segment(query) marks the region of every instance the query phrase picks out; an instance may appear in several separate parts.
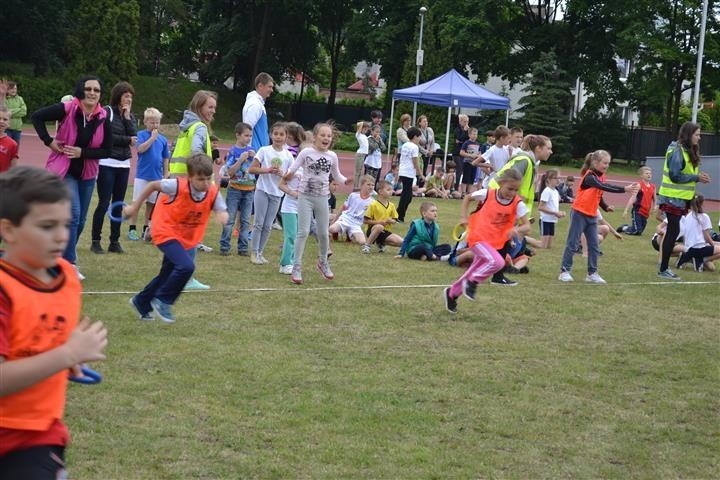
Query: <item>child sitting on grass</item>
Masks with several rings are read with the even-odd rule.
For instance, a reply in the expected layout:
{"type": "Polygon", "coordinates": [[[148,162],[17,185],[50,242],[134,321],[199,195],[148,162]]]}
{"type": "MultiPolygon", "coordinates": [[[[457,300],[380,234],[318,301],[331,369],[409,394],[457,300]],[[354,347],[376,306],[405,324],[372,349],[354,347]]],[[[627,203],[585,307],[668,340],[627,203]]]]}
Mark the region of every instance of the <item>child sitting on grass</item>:
{"type": "Polygon", "coordinates": [[[438,208],[433,202],[423,202],[420,207],[421,218],[413,220],[407,233],[402,243],[399,253],[395,258],[401,258],[407,253],[408,258],[418,260],[434,261],[437,260],[446,261],[452,248],[449,244],[438,244],[440,232],[440,226],[436,221],[438,208]]]}
{"type": "Polygon", "coordinates": [[[338,236],[342,237],[346,236],[356,243],[365,246],[366,240],[362,227],[364,222],[365,211],[373,200],[372,196],[375,179],[369,175],[365,175],[360,178],[360,191],[351,193],[348,197],[343,206],[343,210],[338,218],[329,228],[329,232],[334,238],[338,236]]]}
{"type": "Polygon", "coordinates": [[[450,193],[445,189],[444,182],[444,170],[442,166],[437,166],[432,175],[427,178],[425,185],[425,197],[433,197],[447,199],[450,193]]]}
{"type": "Polygon", "coordinates": [[[69,369],[79,376],[81,362],[105,360],[103,351],[107,344],[107,332],[101,321],[91,324],[87,316],[81,320],[82,288],[74,266],[60,257],[68,244],[71,203],[71,194],[61,178],[46,170],[23,166],[14,168],[0,175],[0,235],[3,239],[4,251],[0,257],[0,391],[0,479],[66,478],[64,452],[69,440],[68,429],[63,422],[69,369]]]}
{"type": "Polygon", "coordinates": [[[365,244],[362,248],[362,253],[371,253],[371,244],[376,243],[380,253],[384,252],[385,245],[398,246],[402,246],[403,238],[392,232],[392,226],[397,223],[397,212],[395,206],[390,200],[392,193],[392,186],[389,182],[381,181],[378,186],[377,196],[367,209],[365,213],[364,223],[368,225],[367,234],[367,240],[365,244]]]}

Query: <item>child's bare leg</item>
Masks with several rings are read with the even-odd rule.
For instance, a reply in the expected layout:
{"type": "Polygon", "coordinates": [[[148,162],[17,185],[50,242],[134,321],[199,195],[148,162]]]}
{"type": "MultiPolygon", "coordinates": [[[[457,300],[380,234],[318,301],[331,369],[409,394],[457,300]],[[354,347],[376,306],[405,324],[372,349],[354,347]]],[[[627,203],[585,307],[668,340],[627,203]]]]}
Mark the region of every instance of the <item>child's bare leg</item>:
{"type": "Polygon", "coordinates": [[[384,226],[380,224],[376,224],[371,227],[370,233],[367,239],[367,243],[368,245],[372,245],[376,240],[380,234],[384,231],[384,226]]]}
{"type": "Polygon", "coordinates": [[[552,237],[550,236],[545,235],[543,236],[542,237],[542,247],[543,249],[547,249],[551,248],[552,241],[552,237]]]}
{"type": "Polygon", "coordinates": [[[396,234],[390,234],[385,240],[385,244],[388,245],[392,246],[399,247],[401,246],[404,239],[403,238],[396,234]]]}
{"type": "Polygon", "coordinates": [[[356,243],[363,245],[366,243],[366,239],[365,235],[361,232],[355,232],[352,236],[352,240],[356,243]]]}
{"type": "MultiPolygon", "coordinates": [[[[144,226],[148,226],[150,221],[151,215],[155,205],[154,203],[146,202],[145,206],[146,206],[144,214],[144,226]]],[[[137,218],[137,213],[136,216],[137,218]]]]}

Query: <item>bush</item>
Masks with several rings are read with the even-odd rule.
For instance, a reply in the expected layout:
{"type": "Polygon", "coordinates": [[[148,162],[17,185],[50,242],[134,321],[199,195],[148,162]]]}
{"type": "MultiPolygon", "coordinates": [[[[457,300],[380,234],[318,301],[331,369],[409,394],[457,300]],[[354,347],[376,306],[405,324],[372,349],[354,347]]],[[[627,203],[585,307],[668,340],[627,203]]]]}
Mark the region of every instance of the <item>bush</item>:
{"type": "Polygon", "coordinates": [[[575,120],[573,126],[574,132],[571,138],[572,152],[573,156],[578,157],[583,157],[589,152],[598,149],[603,149],[608,151],[614,156],[618,153],[626,141],[627,131],[623,126],[619,114],[608,114],[604,115],[599,113],[583,109],[575,120]]]}

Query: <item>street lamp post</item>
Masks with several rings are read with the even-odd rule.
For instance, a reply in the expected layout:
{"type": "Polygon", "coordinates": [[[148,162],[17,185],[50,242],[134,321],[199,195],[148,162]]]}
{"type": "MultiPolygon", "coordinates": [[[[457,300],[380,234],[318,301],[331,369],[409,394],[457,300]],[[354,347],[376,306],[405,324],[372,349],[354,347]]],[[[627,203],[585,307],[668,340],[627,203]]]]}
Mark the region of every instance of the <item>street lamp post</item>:
{"type": "MultiPolygon", "coordinates": [[[[422,6],[419,10],[420,16],[420,27],[418,49],[416,53],[416,87],[419,83],[420,69],[423,64],[423,57],[424,53],[422,49],[422,43],[424,20],[424,16],[427,11],[426,7],[422,6]]],[[[413,102],[413,107],[412,122],[414,126],[416,122],[417,102],[413,102]]]]}
{"type": "Polygon", "coordinates": [[[701,23],[701,27],[697,57],[696,73],[693,97],[692,114],[691,122],[697,122],[697,115],[699,104],[699,98],[700,82],[702,74],[702,63],[704,46],[704,42],[708,5],[708,0],[703,0],[703,9],[701,23]]]}

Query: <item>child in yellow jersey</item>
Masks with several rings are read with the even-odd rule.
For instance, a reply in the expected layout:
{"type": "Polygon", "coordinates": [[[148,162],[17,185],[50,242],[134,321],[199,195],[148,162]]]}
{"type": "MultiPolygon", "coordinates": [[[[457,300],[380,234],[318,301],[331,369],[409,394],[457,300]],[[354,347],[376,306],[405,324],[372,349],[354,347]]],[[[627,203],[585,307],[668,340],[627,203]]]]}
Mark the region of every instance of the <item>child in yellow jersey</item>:
{"type": "Polygon", "coordinates": [[[70,206],[70,193],[61,178],[45,170],[21,165],[0,175],[0,235],[3,239],[5,249],[0,256],[0,385],[0,479],[45,479],[65,478],[64,451],[69,439],[68,431],[62,420],[64,412],[68,370],[78,373],[81,362],[104,360],[103,350],[107,344],[107,331],[100,321],[93,324],[86,317],[80,322],[81,286],[73,265],[61,258],[69,240],[70,206]]]}
{"type": "Polygon", "coordinates": [[[392,227],[397,221],[397,212],[395,206],[390,200],[393,193],[393,185],[389,182],[383,180],[378,183],[377,196],[375,200],[370,204],[365,213],[364,222],[368,226],[367,233],[367,239],[362,248],[362,253],[371,253],[371,244],[376,243],[380,252],[384,252],[385,245],[397,246],[401,246],[404,238],[392,232],[392,227]]]}

